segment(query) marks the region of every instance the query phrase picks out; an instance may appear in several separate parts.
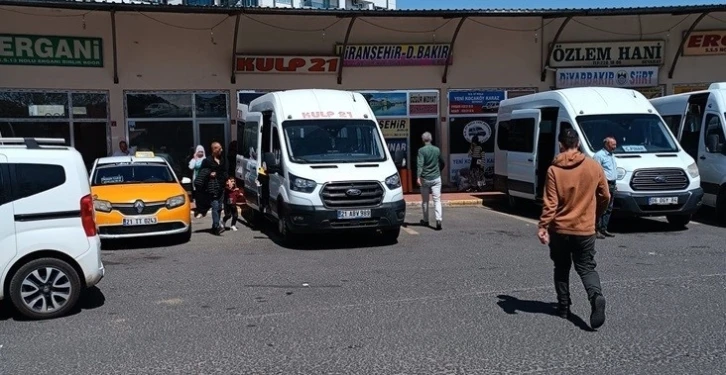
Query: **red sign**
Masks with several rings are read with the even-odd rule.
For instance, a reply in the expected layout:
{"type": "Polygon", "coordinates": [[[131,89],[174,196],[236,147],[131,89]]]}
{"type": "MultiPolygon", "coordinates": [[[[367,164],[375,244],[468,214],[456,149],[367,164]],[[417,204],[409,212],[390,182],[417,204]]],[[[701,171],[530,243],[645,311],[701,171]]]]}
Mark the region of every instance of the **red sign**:
{"type": "Polygon", "coordinates": [[[302,118],[306,119],[319,118],[353,118],[352,112],[347,112],[341,111],[337,112],[333,111],[313,111],[311,112],[302,112],[302,118]]]}
{"type": "Polygon", "coordinates": [[[257,73],[280,74],[331,74],[336,73],[340,64],[339,57],[329,56],[259,56],[237,55],[235,65],[235,73],[257,73]]]}
{"type": "Polygon", "coordinates": [[[726,54],[726,30],[722,30],[718,31],[695,31],[691,33],[684,47],[683,52],[683,56],[708,55],[722,55],[726,54]]]}

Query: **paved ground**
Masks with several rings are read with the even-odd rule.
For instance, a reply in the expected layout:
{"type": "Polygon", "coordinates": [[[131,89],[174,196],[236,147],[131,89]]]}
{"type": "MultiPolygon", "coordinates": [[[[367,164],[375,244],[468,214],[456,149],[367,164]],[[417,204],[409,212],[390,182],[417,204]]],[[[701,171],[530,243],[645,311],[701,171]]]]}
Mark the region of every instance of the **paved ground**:
{"type": "MultiPolygon", "coordinates": [[[[221,238],[198,232],[188,245],[104,251],[108,277],[83,300],[84,308],[75,315],[51,321],[27,322],[0,316],[0,374],[529,374],[718,374],[726,367],[726,313],[726,251],[723,228],[693,223],[687,231],[671,232],[659,221],[633,221],[621,224],[619,237],[598,242],[598,262],[608,303],[608,322],[597,332],[590,332],[582,321],[568,322],[552,315],[554,296],[551,285],[551,267],[545,247],[538,244],[531,219],[499,213],[486,208],[452,208],[446,211],[444,232],[410,225],[397,245],[378,247],[364,239],[346,238],[311,245],[309,249],[285,249],[261,233],[244,228],[221,238]]],[[[589,311],[581,284],[573,272],[574,311],[587,322],[589,311]]],[[[418,222],[418,210],[410,210],[409,222],[418,222]]]]}

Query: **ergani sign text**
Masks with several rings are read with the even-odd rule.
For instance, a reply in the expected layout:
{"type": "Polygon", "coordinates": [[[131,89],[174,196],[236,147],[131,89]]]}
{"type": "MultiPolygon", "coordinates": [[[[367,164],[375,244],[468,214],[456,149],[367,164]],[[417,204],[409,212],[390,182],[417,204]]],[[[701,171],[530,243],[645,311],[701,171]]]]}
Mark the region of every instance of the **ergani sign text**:
{"type": "Polygon", "coordinates": [[[339,58],[330,56],[266,56],[236,55],[235,70],[236,73],[259,73],[282,74],[332,74],[337,72],[339,65],[339,58]]]}
{"type": "Polygon", "coordinates": [[[610,42],[588,43],[559,43],[554,46],[550,66],[554,68],[600,66],[598,67],[621,66],[661,66],[664,61],[664,41],[633,41],[631,42],[610,42]]]}
{"type": "Polygon", "coordinates": [[[621,68],[596,68],[564,69],[558,69],[556,75],[556,88],[561,88],[584,87],[589,86],[630,88],[639,87],[652,87],[658,85],[658,67],[625,67],[621,68]]]}
{"type": "Polygon", "coordinates": [[[65,66],[90,67],[103,67],[102,38],[94,38],[59,36],[0,34],[0,64],[9,65],[65,66]]]}
{"type": "MultiPolygon", "coordinates": [[[[447,61],[450,61],[450,46],[447,44],[382,44],[380,45],[347,45],[343,57],[343,65],[348,66],[364,67],[367,66],[417,66],[446,65],[447,61]]],[[[339,55],[343,46],[339,43],[335,49],[336,54],[339,55]]]]}
{"type": "Polygon", "coordinates": [[[726,55],[726,30],[715,30],[713,31],[693,31],[689,36],[684,46],[683,53],[684,56],[713,55],[726,55]]]}

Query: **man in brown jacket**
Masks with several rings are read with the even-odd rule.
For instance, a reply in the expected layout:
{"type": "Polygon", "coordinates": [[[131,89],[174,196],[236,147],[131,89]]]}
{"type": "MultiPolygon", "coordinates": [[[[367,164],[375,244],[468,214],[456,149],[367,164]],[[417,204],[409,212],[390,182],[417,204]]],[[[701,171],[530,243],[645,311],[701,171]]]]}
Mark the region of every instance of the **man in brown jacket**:
{"type": "Polygon", "coordinates": [[[569,275],[573,262],[576,271],[581,278],[588,295],[592,310],[590,319],[591,327],[596,329],[603,325],[605,320],[605,299],[602,294],[599,276],[595,268],[596,217],[600,217],[609,204],[610,194],[607,181],[603,171],[599,164],[579,151],[579,137],[573,129],[565,129],[559,136],[560,152],[548,170],[544,198],[544,205],[539,224],[538,237],[543,244],[548,244],[550,249],[550,257],[554,263],[554,280],[558,301],[558,312],[561,317],[568,318],[570,314],[569,275]]]}

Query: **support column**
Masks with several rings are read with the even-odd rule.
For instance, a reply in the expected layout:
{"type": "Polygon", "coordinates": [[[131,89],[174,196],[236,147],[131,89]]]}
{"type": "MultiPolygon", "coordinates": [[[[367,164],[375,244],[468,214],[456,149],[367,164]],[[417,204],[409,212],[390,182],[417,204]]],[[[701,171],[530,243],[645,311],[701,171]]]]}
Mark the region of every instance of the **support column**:
{"type": "Polygon", "coordinates": [[[241,17],[241,13],[238,13],[236,16],[234,31],[231,58],[232,65],[231,69],[230,84],[236,84],[236,73],[235,75],[236,67],[236,52],[238,40],[239,30],[239,26],[241,17]]]}
{"type": "Polygon", "coordinates": [[[566,26],[572,18],[572,16],[568,16],[560,26],[550,46],[549,47],[546,61],[541,73],[541,82],[546,82],[547,70],[550,64],[555,45],[557,44],[560,36],[566,26]]]}
{"type": "Polygon", "coordinates": [[[449,53],[442,77],[442,83],[447,83],[448,73],[450,64],[452,64],[453,50],[461,28],[464,23],[468,17],[462,17],[458,23],[451,40],[449,44],[449,53]]]}
{"type": "Polygon", "coordinates": [[[339,63],[337,79],[337,82],[340,86],[342,83],[342,77],[344,66],[344,57],[348,44],[350,35],[354,24],[357,19],[357,16],[352,17],[347,29],[343,44],[341,50],[339,54],[339,63]]]}
{"type": "Polygon", "coordinates": [[[673,59],[670,69],[668,73],[668,78],[671,79],[673,78],[675,69],[677,65],[679,58],[683,51],[686,42],[695,28],[710,12],[704,12],[693,22],[683,37],[681,41],[678,49],[673,59]]]}
{"type": "Polygon", "coordinates": [[[114,84],[119,84],[118,69],[117,46],[116,23],[116,14],[115,10],[111,10],[110,14],[111,18],[112,38],[113,67],[113,80],[114,84]]]}

